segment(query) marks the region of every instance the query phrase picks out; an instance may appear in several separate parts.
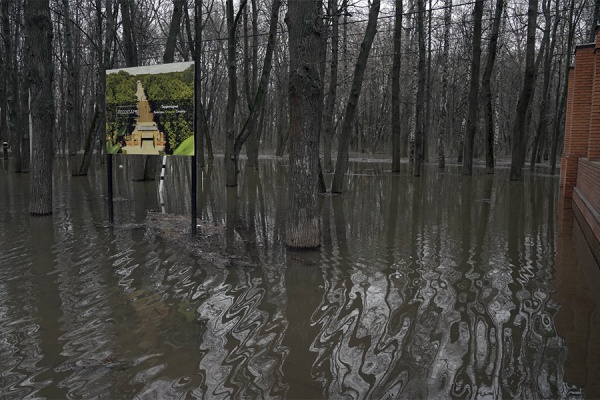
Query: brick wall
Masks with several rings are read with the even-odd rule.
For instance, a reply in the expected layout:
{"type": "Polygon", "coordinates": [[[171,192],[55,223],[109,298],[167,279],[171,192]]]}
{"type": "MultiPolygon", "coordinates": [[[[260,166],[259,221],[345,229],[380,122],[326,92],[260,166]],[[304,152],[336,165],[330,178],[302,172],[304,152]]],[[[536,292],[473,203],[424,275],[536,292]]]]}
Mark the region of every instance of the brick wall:
{"type": "Polygon", "coordinates": [[[600,260],[600,29],[597,29],[596,44],[580,46],[576,47],[574,66],[570,71],[565,127],[564,151],[561,160],[561,172],[559,184],[559,232],[570,234],[573,218],[577,219],[592,249],[595,249],[595,257],[600,260]]]}

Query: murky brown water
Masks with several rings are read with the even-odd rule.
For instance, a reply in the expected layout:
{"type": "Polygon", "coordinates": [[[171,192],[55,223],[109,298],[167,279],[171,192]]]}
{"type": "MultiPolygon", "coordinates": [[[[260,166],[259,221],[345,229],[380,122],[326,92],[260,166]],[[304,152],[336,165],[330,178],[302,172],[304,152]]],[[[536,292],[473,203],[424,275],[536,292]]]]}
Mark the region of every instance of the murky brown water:
{"type": "MultiPolygon", "coordinates": [[[[105,175],[102,164],[86,178],[70,179],[65,161],[57,161],[55,177],[55,213],[52,217],[32,218],[27,213],[28,176],[0,170],[0,398],[203,398],[207,399],[254,398],[406,399],[421,398],[600,398],[600,273],[580,233],[557,239],[555,210],[558,179],[544,174],[519,183],[511,183],[502,169],[493,178],[480,172],[468,179],[452,168],[442,175],[431,169],[419,180],[405,173],[392,177],[385,163],[354,163],[343,197],[323,197],[323,247],[315,253],[288,253],[283,246],[286,180],[284,161],[262,160],[259,172],[241,172],[235,209],[232,200],[237,194],[224,188],[222,164],[218,160],[203,172],[198,203],[201,216],[220,225],[235,217],[235,230],[228,236],[231,248],[243,248],[258,267],[219,268],[199,262],[187,252],[136,224],[144,221],[146,209],[158,209],[157,182],[130,182],[127,166],[116,168],[115,197],[115,229],[106,228],[105,175]]],[[[166,209],[172,212],[189,213],[188,167],[179,159],[168,166],[166,209]]]]}

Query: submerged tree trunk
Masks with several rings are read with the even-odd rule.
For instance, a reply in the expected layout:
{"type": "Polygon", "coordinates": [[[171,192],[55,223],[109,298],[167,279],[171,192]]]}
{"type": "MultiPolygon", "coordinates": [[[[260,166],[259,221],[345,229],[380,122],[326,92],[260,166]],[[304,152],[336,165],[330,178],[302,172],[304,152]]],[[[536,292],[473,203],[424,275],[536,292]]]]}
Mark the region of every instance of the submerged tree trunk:
{"type": "Polygon", "coordinates": [[[391,103],[392,109],[391,113],[392,139],[392,172],[400,172],[401,144],[401,137],[400,92],[401,54],[402,22],[403,5],[402,0],[395,0],[395,17],[393,39],[393,61],[391,83],[391,103]]]}
{"type": "Polygon", "coordinates": [[[361,91],[366,66],[371,48],[377,29],[377,20],[380,8],[380,0],[373,0],[369,13],[368,23],[363,40],[354,72],[352,85],[345,112],[340,135],[338,147],[338,151],[331,192],[336,193],[341,193],[343,189],[344,176],[348,165],[348,149],[355,116],[361,91]]]}
{"type": "Polygon", "coordinates": [[[335,122],[334,116],[335,112],[335,106],[337,98],[339,54],[339,18],[337,0],[329,0],[328,5],[329,15],[331,19],[331,51],[330,74],[330,81],[328,90],[327,101],[325,105],[323,138],[324,156],[323,171],[328,173],[333,171],[332,153],[332,145],[334,132],[335,122]]]}
{"type": "Polygon", "coordinates": [[[526,147],[527,113],[532,95],[535,75],[535,39],[537,18],[538,0],[529,0],[526,51],[526,60],[523,85],[516,109],[516,116],[513,134],[510,177],[511,180],[522,180],[525,160],[526,147]]]}
{"type": "Polygon", "coordinates": [[[437,152],[437,164],[439,169],[445,169],[445,154],[446,132],[450,124],[448,116],[449,103],[448,94],[448,59],[450,47],[450,42],[449,38],[451,22],[452,0],[445,0],[444,21],[444,27],[442,63],[442,93],[440,117],[440,121],[441,121],[438,133],[437,152]]]}
{"type": "Polygon", "coordinates": [[[289,0],[286,21],[289,31],[290,71],[289,101],[290,105],[290,160],[289,185],[287,203],[286,243],[289,248],[297,249],[306,248],[318,248],[320,244],[320,216],[318,203],[319,137],[319,122],[314,117],[321,106],[320,102],[322,81],[319,73],[320,53],[320,36],[324,33],[318,30],[320,14],[320,1],[289,0]]]}
{"type": "Polygon", "coordinates": [[[483,101],[485,132],[485,145],[486,167],[486,173],[493,174],[495,162],[494,159],[494,114],[491,87],[491,80],[497,52],[497,46],[503,9],[505,0],[497,0],[492,29],[488,44],[487,59],[485,69],[483,75],[481,88],[483,101]]]}
{"type": "MultiPolygon", "coordinates": [[[[226,186],[237,186],[238,161],[241,150],[251,131],[247,128],[253,128],[257,123],[267,90],[276,40],[279,11],[281,4],[281,0],[273,0],[270,18],[268,40],[260,80],[252,104],[249,115],[245,120],[239,133],[235,134],[233,125],[233,121],[227,120],[226,146],[225,151],[226,186]]],[[[230,86],[229,90],[227,108],[227,116],[232,118],[235,114],[236,93],[237,81],[235,75],[236,70],[235,49],[235,27],[239,22],[240,13],[233,19],[233,3],[229,7],[230,0],[228,0],[228,10],[227,14],[228,24],[230,27],[228,45],[228,69],[230,86]]],[[[245,0],[242,0],[241,8],[245,5],[245,0]]]]}
{"type": "Polygon", "coordinates": [[[418,56],[417,73],[417,93],[416,97],[414,147],[413,176],[420,176],[423,162],[424,130],[425,94],[426,72],[425,66],[426,62],[424,22],[425,7],[424,0],[418,0],[417,3],[418,8],[417,13],[418,56]]]}
{"type": "Polygon", "coordinates": [[[72,175],[77,175],[78,170],[77,157],[77,153],[79,149],[78,117],[81,111],[76,109],[76,94],[78,82],[78,72],[74,64],[74,60],[72,36],[72,27],[73,23],[70,18],[70,9],[68,0],[63,0],[63,12],[65,43],[67,82],[66,111],[67,115],[66,129],[71,172],[72,175]]]}
{"type": "MultiPolygon", "coordinates": [[[[532,144],[530,170],[534,171],[539,151],[540,140],[545,140],[548,122],[550,115],[548,108],[550,101],[550,87],[552,64],[554,53],[556,38],[556,32],[558,27],[559,19],[557,14],[551,28],[550,2],[548,0],[548,4],[543,5],[546,22],[546,30],[552,30],[550,34],[545,35],[546,40],[551,42],[549,44],[546,42],[546,53],[545,51],[541,101],[540,106],[540,116],[536,133],[532,144]]],[[[558,4],[556,11],[558,11],[558,4]]]]}
{"type": "Polygon", "coordinates": [[[195,155],[197,159],[197,166],[204,167],[205,163],[204,148],[204,135],[207,134],[208,127],[206,122],[204,106],[202,96],[203,91],[202,84],[202,34],[203,30],[202,21],[202,12],[203,0],[194,0],[195,14],[195,44],[193,47],[193,55],[195,63],[195,89],[194,96],[195,112],[194,116],[195,138],[195,155]]]}
{"type": "Polygon", "coordinates": [[[52,89],[53,75],[52,48],[52,25],[49,0],[27,0],[25,6],[25,23],[27,34],[36,45],[31,47],[27,56],[28,73],[30,100],[30,112],[32,123],[32,156],[30,186],[30,197],[29,212],[34,215],[46,215],[52,213],[52,170],[53,148],[54,103],[52,89]]]}
{"type": "Polygon", "coordinates": [[[463,160],[463,175],[472,175],[474,144],[475,135],[477,128],[477,118],[479,102],[479,92],[481,44],[482,21],[484,0],[476,0],[474,7],[473,16],[474,23],[473,28],[472,51],[469,97],[469,105],[467,117],[466,134],[465,133],[463,160]]]}

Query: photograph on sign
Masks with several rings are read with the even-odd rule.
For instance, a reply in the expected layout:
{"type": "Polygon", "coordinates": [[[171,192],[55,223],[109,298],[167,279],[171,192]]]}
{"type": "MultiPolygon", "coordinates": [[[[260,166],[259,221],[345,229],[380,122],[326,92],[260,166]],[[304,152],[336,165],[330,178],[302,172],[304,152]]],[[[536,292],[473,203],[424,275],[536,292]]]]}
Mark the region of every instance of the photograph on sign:
{"type": "Polygon", "coordinates": [[[130,154],[137,155],[194,155],[194,66],[193,62],[184,62],[151,66],[116,69],[107,71],[106,82],[106,144],[108,153],[130,154]]]}

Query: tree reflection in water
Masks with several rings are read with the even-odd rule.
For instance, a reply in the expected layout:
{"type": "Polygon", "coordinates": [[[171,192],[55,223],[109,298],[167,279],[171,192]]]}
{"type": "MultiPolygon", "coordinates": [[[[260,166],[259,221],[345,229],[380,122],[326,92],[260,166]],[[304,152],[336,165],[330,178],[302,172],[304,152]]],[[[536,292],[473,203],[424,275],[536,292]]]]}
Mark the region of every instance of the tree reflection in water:
{"type": "MultiPolygon", "coordinates": [[[[143,210],[157,207],[156,183],[130,182],[127,169],[116,169],[115,218],[121,225],[113,229],[102,228],[105,212],[100,192],[102,172],[88,178],[91,184],[77,186],[57,179],[60,206],[52,219],[54,231],[42,238],[35,249],[26,244],[38,225],[25,223],[27,199],[17,195],[27,183],[6,172],[11,191],[2,195],[12,210],[0,220],[0,238],[6,251],[0,252],[0,314],[0,353],[6,361],[0,372],[0,392],[9,397],[185,397],[215,399],[244,398],[320,398],[345,399],[440,398],[561,398],[598,395],[600,353],[594,339],[600,330],[597,264],[574,249],[570,237],[561,237],[555,249],[555,177],[538,175],[523,183],[510,183],[503,169],[493,176],[464,177],[450,167],[442,175],[432,168],[416,180],[407,171],[391,176],[385,163],[353,163],[343,196],[322,196],[323,233],[321,250],[309,253],[287,252],[284,247],[286,168],[281,160],[262,160],[259,172],[242,170],[237,190],[225,191],[220,160],[200,173],[199,216],[228,228],[223,245],[246,254],[256,267],[219,268],[200,262],[189,253],[148,229],[127,229],[129,223],[143,221],[143,210]],[[31,288],[29,296],[24,296],[21,287],[31,288]]],[[[170,212],[189,213],[189,165],[186,159],[171,158],[166,181],[166,207],[170,212]]]]}

